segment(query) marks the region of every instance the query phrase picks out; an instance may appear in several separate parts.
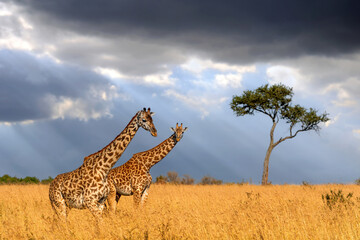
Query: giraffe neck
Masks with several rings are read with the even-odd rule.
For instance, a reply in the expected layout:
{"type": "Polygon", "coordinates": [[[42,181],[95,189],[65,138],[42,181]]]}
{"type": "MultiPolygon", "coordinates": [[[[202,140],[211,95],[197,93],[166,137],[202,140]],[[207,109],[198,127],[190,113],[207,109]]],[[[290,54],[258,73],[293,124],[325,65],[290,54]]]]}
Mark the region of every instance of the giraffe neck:
{"type": "Polygon", "coordinates": [[[102,149],[99,151],[84,158],[84,165],[90,166],[97,166],[98,171],[103,171],[106,176],[110,170],[121,156],[135,135],[139,127],[138,124],[138,112],[131,120],[125,128],[115,139],[102,149]]]}
{"type": "Polygon", "coordinates": [[[175,134],[174,134],[155,147],[147,151],[138,154],[145,157],[141,158],[145,167],[149,170],[153,166],[162,160],[174,147],[177,143],[176,139],[175,134]]]}

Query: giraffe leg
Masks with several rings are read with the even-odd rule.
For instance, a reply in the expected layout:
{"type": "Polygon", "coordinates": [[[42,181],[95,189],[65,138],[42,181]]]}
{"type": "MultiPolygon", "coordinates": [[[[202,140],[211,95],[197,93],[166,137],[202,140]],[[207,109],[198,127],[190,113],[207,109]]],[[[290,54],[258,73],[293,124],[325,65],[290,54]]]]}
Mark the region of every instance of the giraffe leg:
{"type": "Polygon", "coordinates": [[[53,201],[51,201],[51,204],[53,209],[56,214],[57,217],[64,222],[68,221],[67,220],[68,208],[67,208],[64,200],[62,198],[61,200],[53,201]]]}
{"type": "Polygon", "coordinates": [[[115,214],[116,210],[117,200],[118,202],[117,197],[116,188],[112,185],[110,185],[110,192],[107,198],[107,202],[109,207],[109,212],[113,214],[115,214]]]}
{"type": "Polygon", "coordinates": [[[99,223],[102,219],[102,207],[101,209],[98,205],[97,207],[97,204],[92,204],[89,206],[88,204],[88,208],[97,221],[99,221],[99,223]]]}
{"type": "Polygon", "coordinates": [[[94,217],[96,221],[96,229],[97,233],[100,233],[102,228],[103,223],[102,214],[104,206],[103,204],[99,205],[99,203],[95,201],[93,201],[87,200],[85,204],[94,217]]]}
{"type": "Polygon", "coordinates": [[[146,203],[148,196],[150,186],[152,179],[151,175],[149,173],[147,176],[147,180],[142,191],[142,194],[141,198],[140,203],[142,206],[146,203]]]}
{"type": "Polygon", "coordinates": [[[140,200],[141,207],[142,206],[146,203],[148,196],[149,191],[149,187],[146,187],[145,190],[144,190],[140,200]]]}
{"type": "Polygon", "coordinates": [[[65,201],[60,191],[56,186],[52,185],[50,185],[49,194],[49,198],[53,209],[58,218],[65,222],[67,221],[67,217],[68,209],[66,205],[65,201]]]}
{"type": "Polygon", "coordinates": [[[133,196],[134,204],[137,208],[140,204],[143,205],[143,202],[146,201],[148,193],[147,191],[148,187],[147,185],[139,185],[141,186],[137,186],[133,191],[133,196]]]}
{"type": "Polygon", "coordinates": [[[142,194],[142,190],[141,188],[137,188],[137,189],[133,191],[133,196],[134,206],[137,207],[138,207],[141,201],[142,194]]]}

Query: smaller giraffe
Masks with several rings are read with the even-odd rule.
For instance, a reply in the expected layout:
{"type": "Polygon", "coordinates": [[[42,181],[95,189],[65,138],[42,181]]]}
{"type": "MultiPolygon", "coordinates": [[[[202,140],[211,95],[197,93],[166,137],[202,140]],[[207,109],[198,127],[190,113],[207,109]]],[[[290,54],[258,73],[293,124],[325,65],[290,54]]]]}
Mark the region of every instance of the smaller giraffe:
{"type": "Polygon", "coordinates": [[[170,129],[175,132],[167,139],[155,147],[147,151],[141,152],[133,155],[132,158],[122,165],[111,170],[108,176],[108,179],[110,187],[110,192],[107,199],[110,212],[115,213],[116,209],[116,205],[122,195],[127,196],[134,195],[133,198],[135,206],[142,204],[146,201],[148,194],[148,190],[151,184],[152,178],[149,172],[151,167],[153,166],[163,159],[175,146],[179,142],[183,136],[183,134],[187,129],[187,127],[183,128],[183,123],[179,127],[176,123],[176,129],[172,128],[170,129]]]}

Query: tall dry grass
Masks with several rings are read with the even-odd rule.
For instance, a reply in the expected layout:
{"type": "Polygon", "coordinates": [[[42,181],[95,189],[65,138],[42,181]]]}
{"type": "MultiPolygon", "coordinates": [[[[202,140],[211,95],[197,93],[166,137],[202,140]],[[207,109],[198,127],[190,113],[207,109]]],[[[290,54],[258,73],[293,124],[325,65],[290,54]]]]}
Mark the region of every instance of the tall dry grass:
{"type": "Polygon", "coordinates": [[[101,225],[101,231],[97,231],[95,221],[88,210],[70,210],[67,227],[63,225],[55,219],[48,198],[48,185],[42,185],[13,186],[4,185],[0,188],[0,239],[323,239],[360,239],[360,187],[355,185],[333,185],[303,186],[285,185],[281,186],[231,185],[211,186],[155,185],[151,186],[148,203],[145,207],[138,209],[133,208],[132,197],[121,197],[115,216],[105,216],[101,225]],[[353,196],[347,204],[339,203],[331,209],[322,201],[322,195],[340,189],[345,194],[352,192],[353,196]]]}

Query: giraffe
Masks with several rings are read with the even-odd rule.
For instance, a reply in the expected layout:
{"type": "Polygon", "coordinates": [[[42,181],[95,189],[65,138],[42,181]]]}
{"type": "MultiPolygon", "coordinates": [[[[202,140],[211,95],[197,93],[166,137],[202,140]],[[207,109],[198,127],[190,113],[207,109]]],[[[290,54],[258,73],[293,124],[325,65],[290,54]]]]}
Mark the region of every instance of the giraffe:
{"type": "Polygon", "coordinates": [[[153,112],[145,109],[137,112],[122,132],[111,142],[106,146],[97,152],[85,157],[82,165],[74,171],[61,174],[56,177],[51,183],[49,189],[49,196],[52,207],[57,215],[61,218],[66,221],[68,210],[72,208],[84,209],[88,208],[98,222],[100,220],[104,206],[104,202],[110,190],[107,178],[109,172],[125,150],[128,145],[133,138],[140,127],[150,132],[152,136],[157,137],[157,131],[152,120],[153,112]]]}
{"type": "Polygon", "coordinates": [[[111,170],[108,176],[108,179],[110,187],[110,192],[107,199],[110,212],[115,213],[116,209],[116,205],[122,195],[126,196],[133,195],[134,202],[135,206],[142,204],[146,201],[148,194],[148,190],[151,184],[152,178],[149,172],[152,166],[153,166],[163,159],[175,146],[179,142],[183,136],[183,134],[187,129],[187,127],[183,128],[183,123],[179,127],[177,122],[176,129],[172,128],[170,129],[175,132],[167,139],[155,147],[147,151],[141,152],[133,155],[132,158],[122,165],[111,170]]]}

